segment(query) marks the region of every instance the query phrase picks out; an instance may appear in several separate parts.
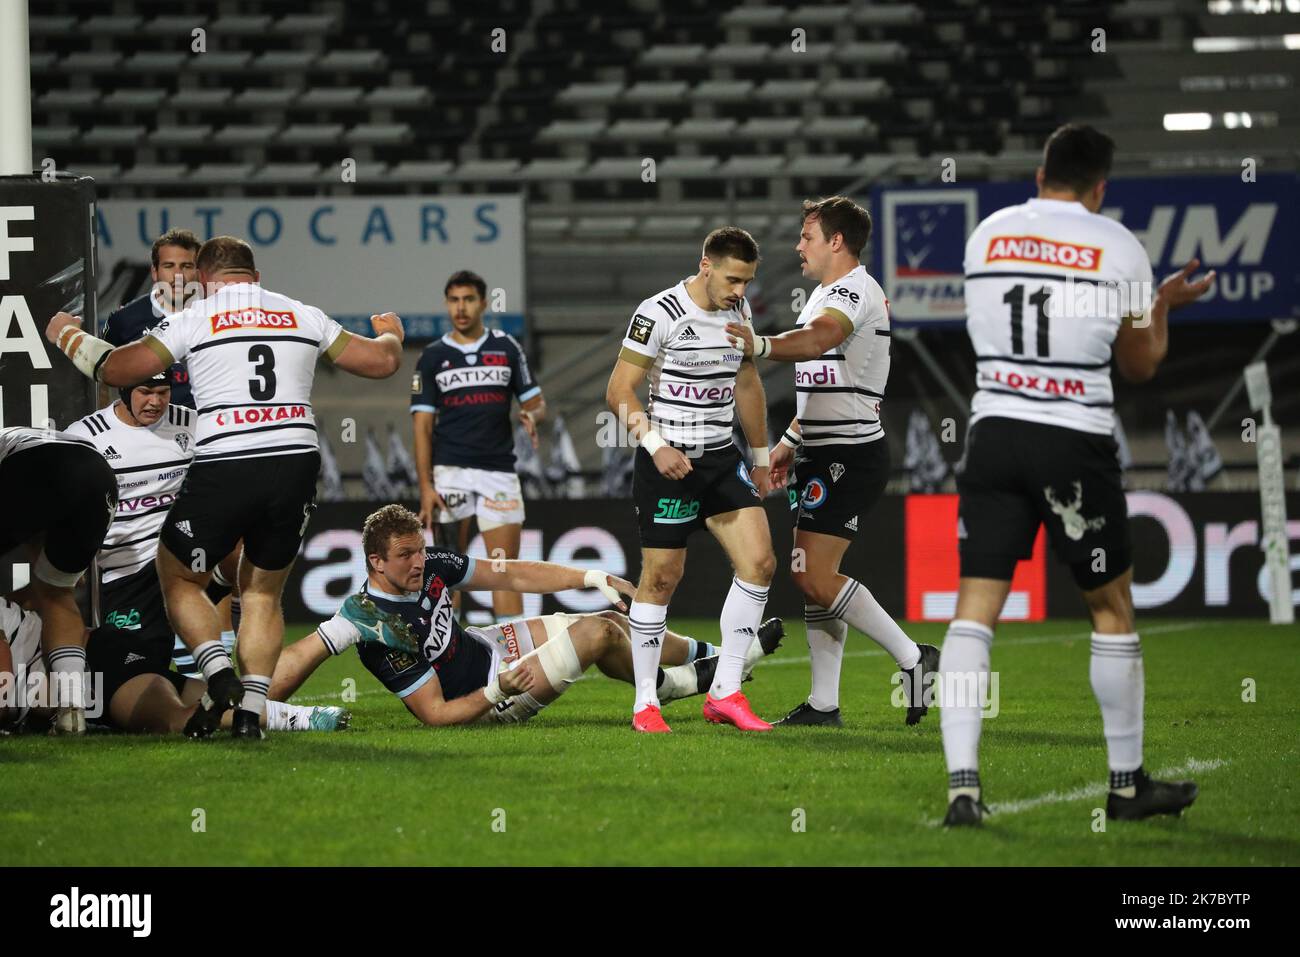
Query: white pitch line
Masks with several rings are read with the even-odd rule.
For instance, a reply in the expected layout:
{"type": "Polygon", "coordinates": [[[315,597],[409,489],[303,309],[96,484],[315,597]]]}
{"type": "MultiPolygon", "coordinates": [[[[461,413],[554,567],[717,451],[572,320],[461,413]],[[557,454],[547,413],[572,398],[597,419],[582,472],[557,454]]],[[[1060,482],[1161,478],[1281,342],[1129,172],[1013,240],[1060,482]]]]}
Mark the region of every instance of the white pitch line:
{"type": "MultiPolygon", "coordinates": [[[[1064,792],[1052,791],[1032,798],[988,804],[990,816],[997,818],[1021,813],[1041,807],[1103,797],[1109,792],[1109,784],[1092,784],[1064,792]]],[[[1212,771],[1230,764],[1230,760],[1218,759],[1201,760],[1190,758],[1183,765],[1160,769],[1152,776],[1158,779],[1176,779],[1183,775],[1212,771]]],[[[942,823],[942,819],[926,820],[928,827],[939,827],[942,823]]]]}
{"type": "MultiPolygon", "coordinates": [[[[1015,646],[1063,642],[1069,640],[1081,640],[1090,638],[1092,631],[1084,631],[1018,638],[994,639],[994,648],[1010,645],[1015,646]]],[[[1151,635],[1198,629],[1211,626],[1210,622],[1189,622],[1164,625],[1156,625],[1141,629],[1139,635],[1151,635]]],[[[764,659],[757,662],[756,667],[800,664],[810,662],[810,656],[782,657],[774,659],[764,659]]],[[[888,653],[881,648],[845,652],[843,658],[856,658],[886,656],[888,653]]]]}

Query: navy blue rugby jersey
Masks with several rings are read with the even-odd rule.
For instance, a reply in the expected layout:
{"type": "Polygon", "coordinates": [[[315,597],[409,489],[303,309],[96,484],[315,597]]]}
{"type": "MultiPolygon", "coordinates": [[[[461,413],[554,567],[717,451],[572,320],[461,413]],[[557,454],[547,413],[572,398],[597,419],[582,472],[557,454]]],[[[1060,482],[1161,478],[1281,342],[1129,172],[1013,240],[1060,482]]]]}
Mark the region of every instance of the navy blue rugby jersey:
{"type": "Polygon", "coordinates": [[[488,647],[465,632],[455,615],[451,603],[452,591],[472,577],[476,559],[452,550],[432,546],[426,549],[421,589],[398,596],[374,591],[367,584],[360,594],[383,613],[398,617],[409,628],[420,650],[418,654],[385,644],[376,626],[348,613],[355,604],[350,599],[338,613],[316,629],[331,647],[340,647],[346,639],[357,640],[357,650],[365,667],[389,690],[403,699],[437,675],[446,701],[463,696],[486,686],[492,655],[488,647]]]}
{"type": "Polygon", "coordinates": [[[492,471],[513,471],[515,467],[512,397],[522,404],[540,393],[519,343],[513,337],[498,330],[487,330],[475,343],[465,344],[453,341],[449,334],[425,347],[413,377],[410,411],[437,413],[434,438],[434,464],[466,467],[492,471]]]}

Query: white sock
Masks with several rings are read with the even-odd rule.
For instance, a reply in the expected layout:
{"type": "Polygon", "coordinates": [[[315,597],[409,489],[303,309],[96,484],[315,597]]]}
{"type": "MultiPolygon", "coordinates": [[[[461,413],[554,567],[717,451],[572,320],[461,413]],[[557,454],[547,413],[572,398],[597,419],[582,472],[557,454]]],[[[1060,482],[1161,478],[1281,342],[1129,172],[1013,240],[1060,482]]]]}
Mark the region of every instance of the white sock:
{"type": "Polygon", "coordinates": [[[662,668],[663,680],[657,691],[657,696],[661,703],[676,700],[697,694],[698,680],[694,662],[681,665],[662,668]]]}
{"type": "MultiPolygon", "coordinates": [[[[977,781],[979,744],[982,716],[980,699],[969,701],[971,691],[987,688],[992,630],[980,623],[969,620],[953,620],[947,631],[940,656],[938,700],[944,751],[951,782],[959,780],[961,775],[976,775],[971,780],[977,781]],[[949,689],[957,689],[961,694],[951,695],[949,689]]],[[[949,802],[961,793],[979,799],[978,783],[963,787],[950,784],[949,802]]]]}
{"type": "Polygon", "coordinates": [[[241,681],[246,689],[241,702],[238,706],[240,709],[252,712],[260,716],[266,713],[267,695],[271,681],[270,676],[254,675],[241,675],[241,681]]]}
{"type": "Polygon", "coordinates": [[[766,656],[761,643],[757,637],[754,638],[746,652],[742,672],[742,679],[748,678],[757,662],[766,656]]]}
{"type": "Polygon", "coordinates": [[[221,632],[220,640],[223,647],[228,655],[233,654],[236,642],[236,632],[233,630],[227,630],[221,632]]]}
{"type": "Polygon", "coordinates": [[[811,691],[807,700],[811,706],[822,711],[831,711],[837,709],[841,667],[848,627],[845,621],[830,614],[828,610],[816,604],[805,603],[804,613],[811,664],[811,691]]]}
{"type": "MultiPolygon", "coordinates": [[[[85,709],[84,675],[86,668],[86,653],[84,648],[76,646],[65,646],[54,649],[45,656],[48,665],[53,704],[57,707],[85,709]]],[[[105,702],[103,710],[108,710],[105,702]]]]}
{"type": "Polygon", "coordinates": [[[281,731],[307,731],[311,730],[309,722],[313,708],[309,706],[299,706],[267,699],[266,704],[266,730],[281,731]]]}
{"type": "Polygon", "coordinates": [[[227,668],[234,668],[233,663],[228,653],[219,640],[203,642],[194,651],[194,659],[205,681],[210,681],[217,672],[227,668]]]}
{"type": "Polygon", "coordinates": [[[856,580],[849,578],[838,594],[830,609],[832,613],[882,646],[895,660],[901,670],[906,671],[915,666],[920,660],[919,648],[884,610],[874,598],[868,589],[856,580]]]}
{"type": "Polygon", "coordinates": [[[768,586],[744,582],[734,577],[724,604],[720,618],[722,642],[715,678],[709,693],[715,700],[725,698],[740,690],[747,651],[757,635],[768,595],[768,586]]]}
{"type": "Polygon", "coordinates": [[[1113,772],[1132,772],[1142,766],[1144,687],[1144,669],[1139,637],[1136,633],[1124,634],[1101,634],[1094,632],[1091,637],[1090,681],[1102,713],[1104,732],[1107,744],[1109,769],[1113,772]]]}
{"type": "Polygon", "coordinates": [[[628,616],[631,629],[631,643],[634,673],[634,686],[636,694],[633,713],[638,712],[648,706],[659,706],[656,688],[666,621],[667,606],[633,600],[629,609],[628,616]]]}

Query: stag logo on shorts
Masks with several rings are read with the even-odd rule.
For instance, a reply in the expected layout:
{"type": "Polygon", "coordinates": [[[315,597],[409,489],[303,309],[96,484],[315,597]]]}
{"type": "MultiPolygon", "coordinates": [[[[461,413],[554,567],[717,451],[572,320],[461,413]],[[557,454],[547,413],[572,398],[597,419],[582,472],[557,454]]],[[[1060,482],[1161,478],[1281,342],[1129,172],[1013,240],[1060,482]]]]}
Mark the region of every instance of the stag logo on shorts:
{"type": "Polygon", "coordinates": [[[1081,481],[1077,480],[1072,483],[1073,500],[1066,504],[1058,500],[1051,486],[1045,486],[1043,490],[1045,498],[1054,513],[1061,518],[1065,533],[1072,541],[1081,540],[1086,532],[1099,530],[1105,526],[1105,515],[1092,518],[1084,518],[1080,513],[1082,505],[1082,496],[1081,481]]]}

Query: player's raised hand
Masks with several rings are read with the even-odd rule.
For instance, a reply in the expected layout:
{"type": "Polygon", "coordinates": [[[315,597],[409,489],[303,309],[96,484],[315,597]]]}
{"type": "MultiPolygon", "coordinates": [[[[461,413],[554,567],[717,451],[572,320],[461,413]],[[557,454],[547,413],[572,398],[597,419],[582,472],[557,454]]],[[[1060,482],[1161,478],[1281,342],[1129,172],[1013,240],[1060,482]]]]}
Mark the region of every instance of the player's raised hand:
{"type": "Polygon", "coordinates": [[[654,452],[653,459],[654,463],[660,474],[668,478],[676,480],[682,479],[691,472],[693,468],[687,456],[678,449],[671,446],[666,445],[654,452]]]}
{"type": "Polygon", "coordinates": [[[400,318],[394,313],[388,312],[380,315],[372,315],[370,319],[376,338],[385,333],[392,333],[400,342],[404,340],[404,331],[400,318]]]}
{"type": "Polygon", "coordinates": [[[732,345],[741,349],[745,357],[752,357],[754,350],[754,342],[752,329],[748,325],[735,323],[728,323],[725,328],[728,339],[732,345]]]}
{"type": "Polygon", "coordinates": [[[71,326],[80,329],[82,324],[82,318],[60,311],[53,316],[47,326],[45,336],[50,343],[58,345],[60,335],[67,327],[71,326]]]}
{"type": "Polygon", "coordinates": [[[1208,291],[1215,277],[1215,271],[1211,270],[1203,277],[1195,282],[1189,281],[1189,277],[1200,267],[1200,260],[1193,258],[1177,273],[1165,279],[1160,285],[1158,294],[1167,304],[1170,309],[1175,309],[1194,301],[1208,291]]]}
{"type": "Polygon", "coordinates": [[[508,696],[512,696],[528,692],[534,684],[534,677],[531,667],[526,665],[500,672],[497,679],[500,690],[508,696]]]}
{"type": "Polygon", "coordinates": [[[794,450],[784,443],[778,442],[771,452],[769,459],[769,477],[772,489],[780,489],[785,487],[788,481],[789,471],[794,459],[794,450]]]}

